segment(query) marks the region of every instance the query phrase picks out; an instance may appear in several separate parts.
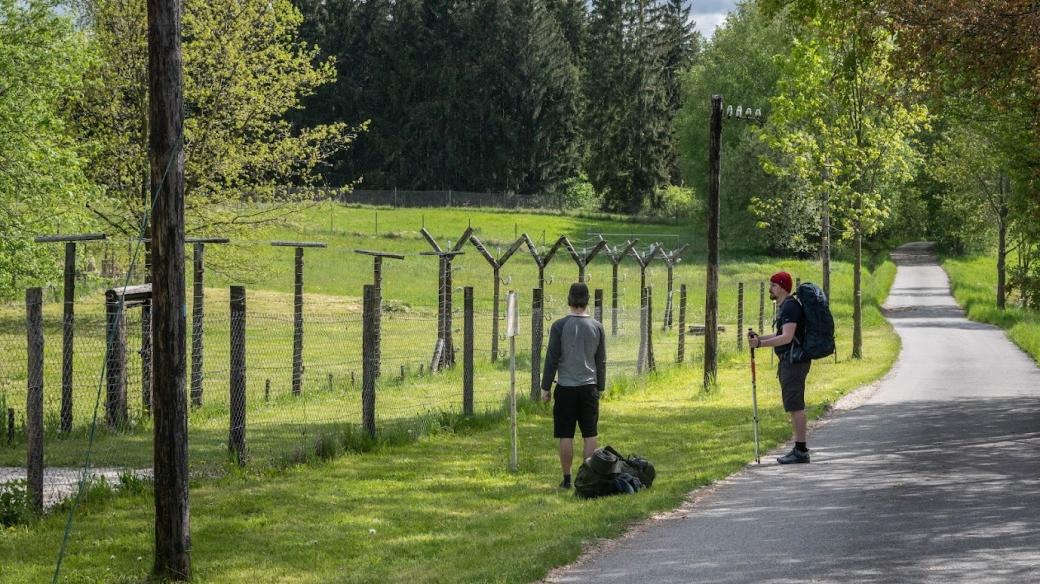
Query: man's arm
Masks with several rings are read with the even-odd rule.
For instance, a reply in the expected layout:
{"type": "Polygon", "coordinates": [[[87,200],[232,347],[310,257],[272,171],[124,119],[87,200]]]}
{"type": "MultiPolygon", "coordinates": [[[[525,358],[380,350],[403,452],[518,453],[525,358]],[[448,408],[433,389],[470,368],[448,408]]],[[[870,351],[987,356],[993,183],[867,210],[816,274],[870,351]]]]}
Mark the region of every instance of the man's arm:
{"type": "Polygon", "coordinates": [[[782,334],[778,335],[774,335],[751,337],[757,339],[757,344],[751,348],[764,347],[772,347],[779,346],[791,343],[794,338],[797,326],[797,323],[784,323],[781,328],[782,334]]]}
{"type": "Polygon", "coordinates": [[[601,394],[605,391],[606,371],[606,361],[605,332],[601,326],[599,329],[600,337],[599,342],[595,356],[596,368],[596,378],[597,392],[601,394]]]}
{"type": "Polygon", "coordinates": [[[560,328],[555,322],[550,329],[549,341],[547,347],[541,385],[543,392],[549,392],[556,375],[561,352],[562,345],[560,328]]]}

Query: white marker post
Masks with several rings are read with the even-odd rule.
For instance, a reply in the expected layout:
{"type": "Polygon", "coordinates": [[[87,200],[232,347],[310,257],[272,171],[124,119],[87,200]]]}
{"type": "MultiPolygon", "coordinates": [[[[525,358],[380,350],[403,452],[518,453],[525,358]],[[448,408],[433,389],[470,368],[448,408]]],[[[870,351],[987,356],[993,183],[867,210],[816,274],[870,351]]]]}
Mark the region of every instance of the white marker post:
{"type": "Polygon", "coordinates": [[[510,469],[513,473],[518,471],[517,424],[516,391],[516,378],[515,339],[518,332],[518,324],[519,320],[517,294],[513,291],[509,291],[507,295],[506,335],[509,339],[510,355],[510,409],[511,431],[511,448],[510,469]]]}

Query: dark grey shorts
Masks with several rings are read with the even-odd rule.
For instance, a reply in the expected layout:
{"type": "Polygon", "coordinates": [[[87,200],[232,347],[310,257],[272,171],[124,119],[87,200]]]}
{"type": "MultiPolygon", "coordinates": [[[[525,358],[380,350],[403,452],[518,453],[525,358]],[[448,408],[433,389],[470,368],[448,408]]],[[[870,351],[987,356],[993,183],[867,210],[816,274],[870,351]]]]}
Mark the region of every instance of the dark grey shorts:
{"type": "Polygon", "coordinates": [[[812,362],[791,363],[786,356],[779,359],[778,376],[780,382],[783,405],[786,412],[800,411],[805,409],[804,397],[806,380],[812,362]]]}

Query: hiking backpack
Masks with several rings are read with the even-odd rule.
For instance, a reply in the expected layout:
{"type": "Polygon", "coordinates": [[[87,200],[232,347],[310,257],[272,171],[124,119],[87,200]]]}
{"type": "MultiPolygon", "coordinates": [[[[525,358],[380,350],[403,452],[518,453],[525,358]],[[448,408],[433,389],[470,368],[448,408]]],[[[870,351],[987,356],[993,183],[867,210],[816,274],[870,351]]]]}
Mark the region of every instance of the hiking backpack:
{"type": "Polygon", "coordinates": [[[811,359],[820,359],[833,354],[835,350],[834,329],[834,321],[829,306],[827,297],[820,288],[810,283],[802,283],[798,287],[794,295],[802,307],[805,320],[805,337],[801,347],[806,356],[811,359]]]}
{"type": "Polygon", "coordinates": [[[579,468],[574,483],[575,495],[584,498],[593,498],[610,495],[634,493],[651,486],[656,476],[656,472],[652,464],[644,458],[634,455],[627,459],[609,445],[594,451],[593,455],[584,461],[579,468]]]}

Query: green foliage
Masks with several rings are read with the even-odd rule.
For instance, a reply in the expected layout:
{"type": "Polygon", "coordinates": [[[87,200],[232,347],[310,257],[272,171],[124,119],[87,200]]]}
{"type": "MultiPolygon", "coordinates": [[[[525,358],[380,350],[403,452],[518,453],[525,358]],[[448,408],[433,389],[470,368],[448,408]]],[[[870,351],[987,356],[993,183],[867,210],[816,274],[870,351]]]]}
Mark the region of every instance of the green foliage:
{"type": "Polygon", "coordinates": [[[20,479],[0,484],[0,526],[7,527],[24,524],[35,518],[31,506],[26,480],[20,479]]]}
{"type": "MultiPolygon", "coordinates": [[[[294,129],[285,114],[302,107],[301,100],[334,79],[333,62],[317,59],[317,49],[297,40],[302,17],[289,1],[190,0],[185,6],[183,18],[183,46],[185,119],[185,177],[187,230],[233,234],[285,213],[280,205],[270,205],[259,213],[243,215],[235,203],[246,197],[254,201],[276,201],[276,187],[288,184],[311,184],[318,180],[323,162],[350,142],[355,131],[342,122],[294,129]]],[[[92,81],[76,116],[78,132],[91,147],[91,178],[105,189],[106,197],[93,203],[91,208],[108,219],[109,225],[130,236],[139,232],[141,214],[150,204],[146,139],[148,103],[145,4],[128,0],[89,0],[84,7],[85,19],[91,24],[93,49],[99,56],[87,74],[92,81]]]]}
{"type": "Polygon", "coordinates": [[[588,101],[585,126],[589,141],[588,175],[598,191],[604,194],[604,209],[614,212],[637,213],[647,199],[656,207],[655,194],[675,175],[676,157],[673,121],[678,107],[676,70],[668,68],[669,63],[686,63],[697,46],[681,19],[681,6],[671,4],[663,8],[643,0],[598,0],[592,3],[588,29],[589,48],[586,65],[585,94],[588,101]]]}
{"type": "Polygon", "coordinates": [[[703,201],[697,197],[693,188],[675,185],[668,185],[659,189],[654,197],[656,204],[651,207],[648,201],[644,202],[643,216],[667,220],[688,220],[700,218],[704,211],[703,201]]]}
{"type": "MultiPolygon", "coordinates": [[[[759,108],[766,108],[768,98],[774,94],[779,73],[774,56],[786,53],[790,44],[791,25],[781,18],[771,19],[762,14],[755,3],[745,3],[738,6],[703,49],[684,79],[684,104],[676,122],[685,182],[691,185],[704,202],[708,192],[708,145],[711,96],[723,95],[725,105],[752,104],[759,108]]],[[[785,252],[805,252],[804,243],[816,229],[814,218],[798,209],[772,221],[769,229],[756,229],[756,215],[751,212],[753,199],[766,200],[768,194],[777,194],[778,198],[792,199],[793,182],[779,179],[765,172],[757,162],[768,150],[756,137],[754,127],[738,120],[724,120],[721,149],[721,237],[723,242],[738,244],[742,247],[767,247],[785,252]]],[[[771,114],[767,109],[763,109],[766,118],[771,114]]]]}
{"type": "Polygon", "coordinates": [[[850,241],[856,232],[868,236],[878,232],[890,215],[891,199],[901,186],[911,180],[919,157],[913,139],[927,122],[927,109],[907,99],[914,87],[893,74],[890,57],[895,47],[891,34],[879,28],[866,29],[838,21],[838,15],[832,15],[833,20],[814,20],[780,63],[782,76],[778,84],[778,94],[771,99],[772,114],[759,136],[775,154],[763,160],[763,167],[772,174],[797,182],[799,195],[820,201],[826,192],[841,236],[850,241]]]}
{"type": "Polygon", "coordinates": [[[81,205],[95,192],[83,175],[82,160],[75,140],[71,138],[62,114],[80,95],[83,68],[90,62],[84,35],[74,30],[70,19],[57,13],[53,2],[46,0],[0,0],[0,235],[0,296],[11,296],[24,286],[55,278],[59,272],[57,258],[61,247],[32,245],[33,236],[61,232],[76,232],[87,223],[81,205]]]}
{"type": "Polygon", "coordinates": [[[569,209],[585,209],[594,210],[600,208],[603,199],[598,194],[586,175],[583,173],[578,176],[569,178],[565,180],[562,187],[563,199],[563,205],[569,209]]]}

